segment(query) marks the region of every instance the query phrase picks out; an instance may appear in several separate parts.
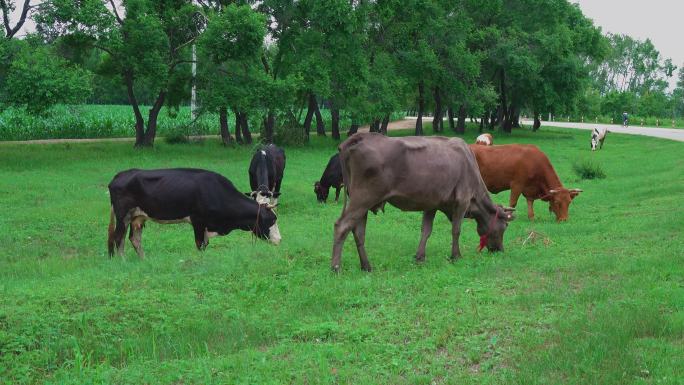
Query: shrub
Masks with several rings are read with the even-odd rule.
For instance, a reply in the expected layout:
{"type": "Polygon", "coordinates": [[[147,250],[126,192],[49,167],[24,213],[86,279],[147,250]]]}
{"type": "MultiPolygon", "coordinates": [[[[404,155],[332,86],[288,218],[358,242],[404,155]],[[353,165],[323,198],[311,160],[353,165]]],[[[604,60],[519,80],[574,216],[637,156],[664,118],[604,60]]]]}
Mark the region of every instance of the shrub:
{"type": "Polygon", "coordinates": [[[606,177],[606,175],[601,166],[597,163],[591,160],[585,160],[587,159],[578,161],[573,164],[573,169],[576,174],[582,179],[602,179],[606,177]]]}

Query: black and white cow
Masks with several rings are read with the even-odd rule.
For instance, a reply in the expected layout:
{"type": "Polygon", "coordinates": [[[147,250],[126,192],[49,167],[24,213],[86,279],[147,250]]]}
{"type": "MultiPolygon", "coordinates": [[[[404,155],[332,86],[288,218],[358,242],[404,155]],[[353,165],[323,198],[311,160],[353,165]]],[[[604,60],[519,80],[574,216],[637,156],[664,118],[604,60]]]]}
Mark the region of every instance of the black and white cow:
{"type": "Polygon", "coordinates": [[[339,198],[340,190],[343,184],[341,162],[340,164],[339,154],[335,154],[330,159],[324,171],[320,180],[314,183],[314,191],[317,197],[317,200],[322,203],[327,201],[330,188],[334,186],[336,190],[335,195],[335,202],[337,202],[339,198]]]}
{"type": "Polygon", "coordinates": [[[277,218],[270,205],[256,203],[237,190],[227,178],[214,172],[198,169],[173,169],[147,170],[131,169],[117,174],[109,185],[111,204],[111,214],[109,227],[108,246],[109,256],[113,256],[115,250],[123,256],[125,233],[130,225],[129,238],[137,254],[143,259],[144,254],[141,242],[142,231],[145,221],[149,219],[162,224],[175,223],[190,223],[193,228],[197,248],[201,250],[205,249],[211,236],[225,235],[236,229],[253,232],[258,238],[266,239],[277,245],[281,240],[277,222],[277,218]]]}
{"type": "Polygon", "coordinates": [[[270,203],[277,205],[278,198],[281,194],[280,189],[284,173],[285,165],[285,155],[284,150],[273,144],[269,144],[257,150],[252,158],[249,169],[250,186],[253,192],[245,193],[250,196],[259,203],[263,204],[270,203]]]}
{"type": "Polygon", "coordinates": [[[601,150],[606,136],[610,131],[609,131],[605,128],[595,128],[592,132],[591,139],[591,150],[594,151],[597,149],[597,145],[601,150]]]}

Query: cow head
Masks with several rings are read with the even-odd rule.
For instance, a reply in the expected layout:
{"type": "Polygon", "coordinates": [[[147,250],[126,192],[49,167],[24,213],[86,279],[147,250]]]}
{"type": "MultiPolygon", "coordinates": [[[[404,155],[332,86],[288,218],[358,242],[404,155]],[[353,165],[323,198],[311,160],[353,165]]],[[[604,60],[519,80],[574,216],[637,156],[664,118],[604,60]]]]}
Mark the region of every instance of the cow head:
{"type": "Polygon", "coordinates": [[[259,204],[256,226],[252,230],[255,235],[260,238],[268,241],[276,245],[278,245],[281,241],[281,237],[277,223],[277,217],[274,211],[275,205],[265,204],[259,204]]]}
{"type": "Polygon", "coordinates": [[[322,203],[326,202],[329,194],[329,188],[325,188],[321,185],[320,181],[318,181],[314,183],[314,191],[317,197],[318,202],[322,203]]]}
{"type": "Polygon", "coordinates": [[[487,247],[488,251],[493,252],[504,251],[503,240],[504,234],[509,222],[515,219],[513,215],[514,209],[496,205],[496,212],[491,214],[486,225],[483,225],[478,222],[478,233],[481,238],[480,249],[487,247]]]}
{"type": "Polygon", "coordinates": [[[595,151],[599,143],[598,136],[594,134],[593,134],[591,138],[591,150],[594,151],[595,151]]]}
{"type": "Polygon", "coordinates": [[[559,188],[550,190],[547,195],[542,199],[549,200],[549,211],[555,214],[558,222],[565,221],[569,218],[569,206],[573,199],[583,191],[579,189],[565,189],[567,188],[559,188]]]}
{"type": "Polygon", "coordinates": [[[279,192],[272,192],[266,189],[261,189],[256,191],[250,192],[246,192],[245,195],[249,196],[259,204],[262,205],[271,205],[275,206],[278,202],[278,197],[282,194],[279,192]]]}

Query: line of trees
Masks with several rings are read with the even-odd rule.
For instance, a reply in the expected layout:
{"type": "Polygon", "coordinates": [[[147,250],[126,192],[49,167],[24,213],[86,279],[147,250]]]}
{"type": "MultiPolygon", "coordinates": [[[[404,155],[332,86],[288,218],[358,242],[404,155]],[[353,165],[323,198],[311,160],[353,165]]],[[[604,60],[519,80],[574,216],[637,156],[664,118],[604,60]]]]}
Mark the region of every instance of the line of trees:
{"type": "MultiPolygon", "coordinates": [[[[0,59],[9,69],[0,70],[0,103],[20,105],[38,114],[54,103],[67,103],[90,94],[91,101],[128,103],[135,117],[136,147],[152,146],[155,140],[157,119],[163,105],[174,108],[187,104],[193,82],[198,90],[201,110],[218,113],[217,126],[224,142],[251,142],[251,129],[260,129],[267,142],[288,135],[306,140],[314,129],[317,135],[327,135],[321,112],[322,105],[331,111],[330,136],[339,140],[344,129],[340,124],[341,116],[351,119],[350,134],[367,122],[373,131],[385,132],[392,112],[412,109],[418,116],[414,134],[423,135],[423,116],[431,114],[435,133],[448,129],[463,133],[467,117],[476,119],[482,127],[510,132],[518,123],[521,113],[533,115],[538,129],[540,113],[563,114],[596,105],[592,95],[608,100],[613,93],[631,92],[640,96],[662,85],[658,73],[664,68],[657,55],[652,62],[654,48],[617,35],[607,37],[568,0],[245,0],[63,0],[23,1],[0,0],[4,15],[17,6],[29,7],[20,23],[31,13],[37,25],[37,34],[19,42],[13,38],[16,29],[5,16],[5,38],[0,45],[0,59]],[[629,63],[618,55],[619,45],[630,48],[629,63]],[[192,77],[193,47],[196,51],[197,77],[192,77]],[[46,94],[44,102],[30,97],[37,92],[46,94]],[[234,118],[233,133],[229,131],[229,114],[234,118]]],[[[665,71],[674,72],[671,61],[665,71]]]]}

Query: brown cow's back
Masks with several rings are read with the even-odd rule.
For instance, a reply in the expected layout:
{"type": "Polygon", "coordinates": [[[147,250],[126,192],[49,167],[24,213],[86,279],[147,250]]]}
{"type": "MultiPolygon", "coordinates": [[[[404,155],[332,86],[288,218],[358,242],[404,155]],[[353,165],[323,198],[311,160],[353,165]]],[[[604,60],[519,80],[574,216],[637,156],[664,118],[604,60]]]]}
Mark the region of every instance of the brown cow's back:
{"type": "Polygon", "coordinates": [[[513,183],[519,183],[525,186],[525,195],[535,196],[539,198],[544,195],[550,189],[562,187],[562,184],[548,158],[537,146],[524,144],[511,144],[507,145],[484,146],[474,145],[469,146],[476,158],[483,179],[489,191],[495,193],[511,189],[513,183]]]}

